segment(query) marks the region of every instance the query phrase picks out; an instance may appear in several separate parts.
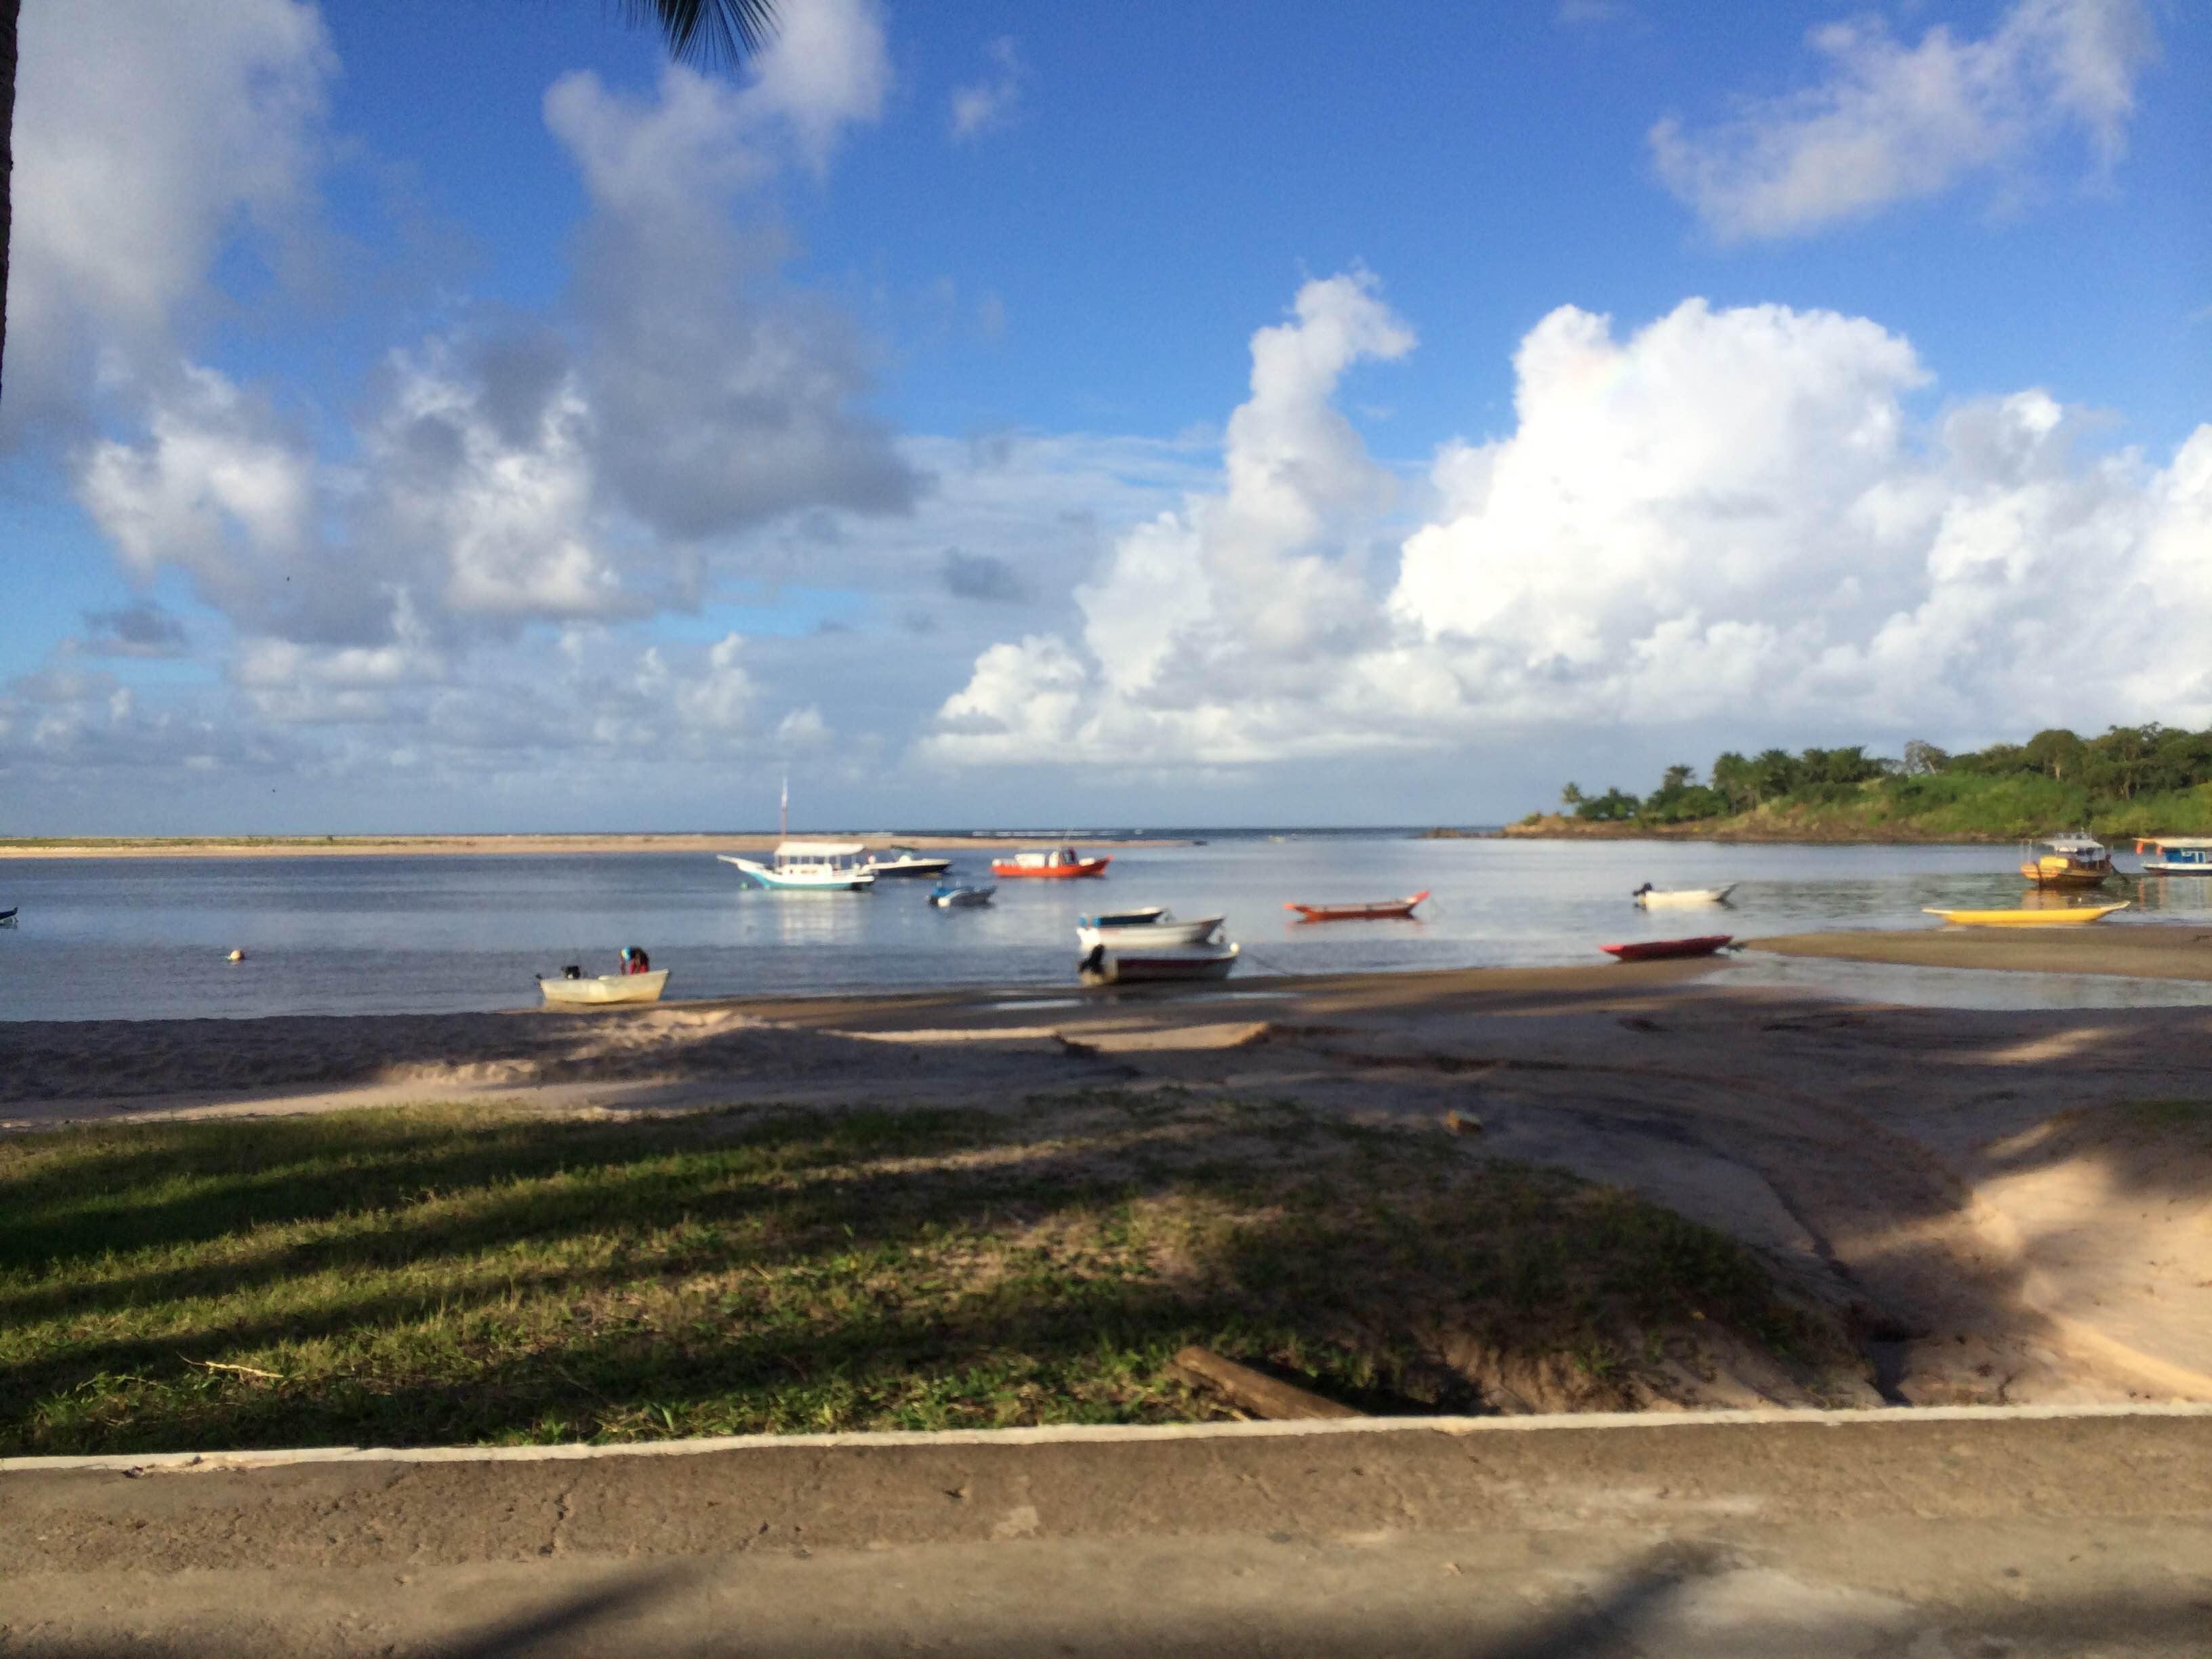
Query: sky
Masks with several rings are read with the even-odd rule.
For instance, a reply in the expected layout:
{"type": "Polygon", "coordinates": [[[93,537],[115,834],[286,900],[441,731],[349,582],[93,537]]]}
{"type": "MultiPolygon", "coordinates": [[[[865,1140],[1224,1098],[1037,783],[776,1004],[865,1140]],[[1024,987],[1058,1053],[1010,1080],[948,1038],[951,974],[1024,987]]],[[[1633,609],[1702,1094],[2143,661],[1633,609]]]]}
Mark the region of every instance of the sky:
{"type": "Polygon", "coordinates": [[[692,70],[599,0],[24,0],[0,442],[0,836],[766,828],[787,775],[794,828],[1492,823],[1735,747],[1985,744],[2051,726],[2212,725],[2212,8],[2203,0],[1793,0],[1728,7],[1656,0],[1486,5],[785,0],[776,40],[750,64],[692,70]]]}

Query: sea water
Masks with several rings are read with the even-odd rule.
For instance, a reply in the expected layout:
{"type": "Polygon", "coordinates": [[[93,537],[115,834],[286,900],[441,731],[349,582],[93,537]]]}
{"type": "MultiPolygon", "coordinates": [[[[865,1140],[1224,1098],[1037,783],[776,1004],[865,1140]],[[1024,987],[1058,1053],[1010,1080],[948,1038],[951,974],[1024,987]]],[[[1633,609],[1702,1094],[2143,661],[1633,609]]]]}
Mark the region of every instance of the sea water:
{"type": "MultiPolygon", "coordinates": [[[[778,893],[755,889],[708,854],[0,860],[0,908],[21,907],[21,927],[0,933],[0,1018],[165,1018],[485,1010],[535,1006],[537,974],[614,972],[620,947],[636,944],[672,972],[671,999],[1000,987],[1047,996],[1073,992],[1079,915],[1158,903],[1187,917],[1224,913],[1248,974],[1602,963],[1601,943],[1712,932],[1747,938],[1839,927],[1931,927],[1922,906],[2008,906],[2020,902],[2016,851],[2004,847],[1756,847],[1680,842],[1419,839],[1406,832],[1199,832],[1206,844],[1118,848],[1103,880],[1003,882],[991,907],[943,912],[927,904],[927,880],[881,880],[870,893],[778,893]],[[1428,889],[1417,921],[1303,924],[1283,906],[1407,896],[1428,889]],[[1645,880],[1664,888],[1738,884],[1729,908],[1642,911],[1629,896],[1645,880]]],[[[1764,960],[1753,954],[1725,971],[1810,988],[1963,1006],[2104,1006],[2117,1002],[2212,1001],[2212,987],[1888,969],[1764,960]]],[[[2212,881],[2115,882],[2137,907],[2100,926],[2153,923],[2179,909],[2212,923],[2212,881]]],[[[959,855],[959,869],[988,880],[988,851],[959,855]]]]}

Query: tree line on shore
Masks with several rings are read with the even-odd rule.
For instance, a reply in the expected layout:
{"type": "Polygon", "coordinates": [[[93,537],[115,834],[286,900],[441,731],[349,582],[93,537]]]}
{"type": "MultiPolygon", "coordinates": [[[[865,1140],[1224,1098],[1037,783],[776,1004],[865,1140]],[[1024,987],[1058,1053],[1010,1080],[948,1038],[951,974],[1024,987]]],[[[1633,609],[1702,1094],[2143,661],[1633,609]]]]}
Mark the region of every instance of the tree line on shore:
{"type": "Polygon", "coordinates": [[[2014,834],[2095,821],[2134,833],[2181,833],[2212,819],[2212,790],[2194,795],[2212,781],[2212,729],[2197,732],[2152,725],[2113,727],[2088,738],[2064,728],[2046,728],[2021,744],[2001,743],[1957,755],[1915,739],[1896,758],[1869,754],[1863,745],[1790,751],[1773,747],[1750,757],[1730,750],[1718,756],[1703,781],[1693,765],[1672,765],[1652,793],[1639,798],[1616,787],[1589,795],[1571,781],[1561,793],[1561,811],[1581,822],[1658,827],[1766,813],[1860,817],[1876,822],[1935,817],[1951,829],[2014,834]]]}

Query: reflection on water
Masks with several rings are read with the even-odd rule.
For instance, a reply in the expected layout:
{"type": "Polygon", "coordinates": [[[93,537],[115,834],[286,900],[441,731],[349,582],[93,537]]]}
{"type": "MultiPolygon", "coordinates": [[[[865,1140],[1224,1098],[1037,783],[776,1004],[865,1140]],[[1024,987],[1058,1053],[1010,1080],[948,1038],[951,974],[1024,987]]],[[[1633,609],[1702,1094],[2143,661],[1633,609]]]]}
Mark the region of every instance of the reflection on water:
{"type": "MultiPolygon", "coordinates": [[[[1121,848],[1103,881],[1004,883],[991,907],[945,912],[927,904],[927,881],[882,881],[873,893],[774,893],[749,887],[708,855],[0,861],[0,908],[22,906],[21,931],[0,933],[0,1018],[89,1018],[490,1009],[528,1005],[534,975],[570,962],[611,972],[621,945],[640,945],[672,973],[672,999],[969,986],[1073,991],[1077,916],[1103,908],[1163,903],[1188,916],[1224,912],[1249,974],[1601,963],[1601,943],[1724,932],[1747,938],[1834,927],[1937,927],[1923,908],[2003,908],[2025,902],[2014,849],[2004,847],[1814,848],[1634,842],[1425,841],[1387,835],[1238,836],[1208,831],[1206,845],[1121,848]],[[1377,899],[1431,890],[1416,921],[1303,924],[1283,905],[1377,899]],[[1737,884],[1727,907],[1644,911],[1629,896],[1646,880],[1662,889],[1737,884]],[[235,967],[222,959],[235,945],[248,953],[235,967]]],[[[2136,900],[2105,927],[2212,915],[2212,881],[2128,877],[2087,896],[2136,900]]],[[[2185,995],[2166,988],[2141,992],[2138,1001],[2185,995]]],[[[970,854],[958,862],[979,874],[988,858],[970,854]]]]}

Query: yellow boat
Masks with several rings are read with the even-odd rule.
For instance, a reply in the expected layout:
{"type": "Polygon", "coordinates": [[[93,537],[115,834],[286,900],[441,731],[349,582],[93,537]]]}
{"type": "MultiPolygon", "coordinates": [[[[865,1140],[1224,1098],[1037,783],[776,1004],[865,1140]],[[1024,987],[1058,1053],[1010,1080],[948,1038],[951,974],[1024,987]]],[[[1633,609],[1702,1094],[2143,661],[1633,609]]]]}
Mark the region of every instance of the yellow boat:
{"type": "Polygon", "coordinates": [[[1966,909],[1943,909],[1923,907],[1925,913],[1934,915],[1954,925],[1974,927],[2039,927],[2087,925],[2129,907],[2129,901],[2104,905],[1970,910],[1966,909]]]}

